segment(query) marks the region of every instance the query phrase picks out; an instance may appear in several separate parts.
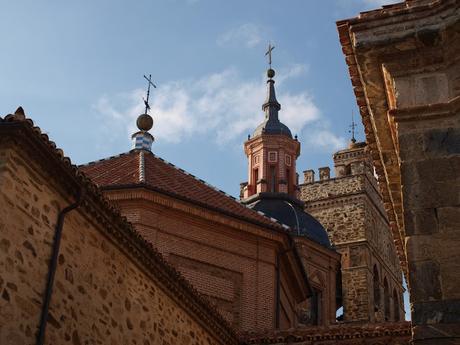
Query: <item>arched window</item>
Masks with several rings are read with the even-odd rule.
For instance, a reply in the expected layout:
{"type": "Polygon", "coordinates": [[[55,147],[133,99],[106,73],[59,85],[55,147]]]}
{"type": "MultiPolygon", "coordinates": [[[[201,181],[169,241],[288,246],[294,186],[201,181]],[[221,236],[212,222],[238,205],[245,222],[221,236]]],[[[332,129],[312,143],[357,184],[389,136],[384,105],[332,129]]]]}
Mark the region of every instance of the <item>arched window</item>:
{"type": "Polygon", "coordinates": [[[318,289],[313,288],[312,294],[309,299],[303,302],[297,306],[297,316],[299,324],[308,325],[320,325],[322,321],[322,291],[318,289]]]}
{"type": "Polygon", "coordinates": [[[390,309],[390,303],[389,286],[386,277],[384,279],[384,309],[385,321],[390,321],[391,314],[390,309]]]}
{"type": "Polygon", "coordinates": [[[374,303],[375,311],[381,310],[380,309],[381,305],[380,288],[379,275],[378,270],[376,265],[374,265],[373,274],[373,285],[374,303]]]}
{"type": "Polygon", "coordinates": [[[394,317],[394,321],[400,321],[400,317],[399,302],[398,295],[395,288],[393,291],[393,305],[394,317]]]}

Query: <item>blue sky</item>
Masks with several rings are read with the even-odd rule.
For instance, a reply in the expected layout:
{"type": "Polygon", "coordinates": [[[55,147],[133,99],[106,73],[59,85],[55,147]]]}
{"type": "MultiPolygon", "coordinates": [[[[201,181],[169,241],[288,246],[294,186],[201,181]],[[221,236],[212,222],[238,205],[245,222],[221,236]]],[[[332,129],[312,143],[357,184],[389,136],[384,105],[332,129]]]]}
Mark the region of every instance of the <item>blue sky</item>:
{"type": "MultiPolygon", "coordinates": [[[[302,152],[297,164],[298,171],[332,165],[331,153],[347,145],[352,111],[358,113],[334,21],[355,16],[359,13],[395,1],[387,0],[232,0],[157,0],[37,1],[27,0],[9,1],[3,0],[0,15],[0,101],[2,115],[13,111],[21,104],[28,114],[75,163],[79,164],[128,151],[131,147],[130,135],[135,129],[135,119],[143,109],[142,98],[145,88],[144,74],[151,74],[158,87],[151,95],[152,113],[155,123],[152,133],[156,139],[153,148],[154,153],[233,195],[238,196],[240,182],[246,181],[246,159],[241,144],[263,118],[261,107],[265,97],[265,71],[268,65],[264,55],[269,40],[274,44],[273,59],[278,100],[282,106],[280,117],[300,139],[302,152]]],[[[364,139],[361,123],[356,138],[364,139]]]]}

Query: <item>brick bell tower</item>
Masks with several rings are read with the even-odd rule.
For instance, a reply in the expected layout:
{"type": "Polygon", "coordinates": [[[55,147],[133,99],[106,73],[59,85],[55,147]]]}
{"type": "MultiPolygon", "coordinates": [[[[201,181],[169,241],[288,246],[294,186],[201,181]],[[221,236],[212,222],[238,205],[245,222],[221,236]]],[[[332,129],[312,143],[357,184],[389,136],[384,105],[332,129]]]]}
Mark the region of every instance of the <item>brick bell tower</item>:
{"type": "Polygon", "coordinates": [[[278,115],[281,107],[276,98],[273,76],[275,76],[275,72],[271,67],[267,71],[267,97],[265,102],[262,106],[265,116],[264,121],[257,127],[252,136],[244,144],[245,153],[248,158],[248,183],[242,186],[242,190],[241,197],[245,199],[259,193],[269,192],[270,193],[285,193],[297,199],[299,195],[298,188],[298,180],[296,172],[296,160],[300,154],[300,144],[296,137],[293,139],[291,132],[287,126],[280,122],[278,115]]]}

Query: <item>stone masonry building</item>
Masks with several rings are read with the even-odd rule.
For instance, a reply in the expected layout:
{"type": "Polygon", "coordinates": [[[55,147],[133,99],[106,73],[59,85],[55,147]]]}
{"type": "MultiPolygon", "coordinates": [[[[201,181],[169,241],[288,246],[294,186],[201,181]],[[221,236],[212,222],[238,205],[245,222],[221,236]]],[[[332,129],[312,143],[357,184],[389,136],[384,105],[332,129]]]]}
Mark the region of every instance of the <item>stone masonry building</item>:
{"type": "Polygon", "coordinates": [[[413,340],[415,344],[449,344],[460,343],[460,208],[460,0],[409,0],[403,3],[383,7],[337,23],[340,40],[365,129],[366,137],[378,179],[383,200],[402,268],[406,272],[411,302],[413,340]]]}
{"type": "Polygon", "coordinates": [[[319,180],[315,181],[313,169],[304,171],[304,182],[300,187],[301,198],[305,203],[305,209],[324,225],[336,250],[341,254],[342,297],[344,309],[343,317],[345,321],[366,321],[370,322],[397,321],[404,319],[402,275],[395,248],[391,236],[389,225],[378,188],[369,152],[365,143],[357,143],[353,140],[348,148],[335,153],[333,157],[334,161],[335,177],[331,179],[329,167],[319,168],[319,180]]]}

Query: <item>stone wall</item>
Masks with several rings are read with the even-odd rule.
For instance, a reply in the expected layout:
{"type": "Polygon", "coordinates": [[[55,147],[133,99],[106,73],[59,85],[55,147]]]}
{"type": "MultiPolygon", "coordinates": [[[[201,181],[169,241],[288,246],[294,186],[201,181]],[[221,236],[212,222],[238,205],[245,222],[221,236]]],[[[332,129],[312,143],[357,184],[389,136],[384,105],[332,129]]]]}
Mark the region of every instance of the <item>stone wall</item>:
{"type": "Polygon", "coordinates": [[[460,283],[459,249],[460,195],[459,166],[460,156],[460,58],[460,9],[458,0],[414,0],[363,13],[358,17],[338,22],[339,35],[357,101],[362,117],[367,140],[371,151],[394,241],[397,245],[402,266],[406,271],[410,293],[414,344],[449,344],[458,343],[460,338],[460,295],[458,287],[460,283]]]}
{"type": "MultiPolygon", "coordinates": [[[[46,344],[161,344],[214,344],[237,343],[236,337],[215,333],[216,326],[222,321],[208,319],[209,312],[200,308],[198,303],[194,309],[189,306],[194,303],[186,294],[174,289],[178,282],[161,280],[165,273],[157,266],[146,266],[141,260],[138,243],[130,242],[124,234],[113,229],[120,225],[111,222],[105,214],[88,212],[86,205],[67,214],[64,224],[62,240],[48,322],[46,338],[46,344]],[[126,241],[125,246],[119,244],[124,237],[126,241]]],[[[55,179],[61,172],[56,170],[50,175],[36,163],[34,156],[29,156],[13,144],[8,147],[2,145],[0,151],[0,344],[34,344],[42,305],[55,224],[59,210],[74,201],[67,192],[55,179]]]]}
{"type": "Polygon", "coordinates": [[[410,287],[413,312],[413,321],[416,326],[417,337],[422,339],[441,335],[445,332],[460,335],[457,329],[460,318],[460,234],[459,230],[460,211],[460,111],[457,110],[455,116],[450,119],[412,123],[402,122],[398,124],[398,136],[400,143],[401,168],[404,199],[404,219],[408,264],[411,281],[410,287]],[[425,328],[424,325],[431,324],[432,320],[438,320],[442,324],[437,326],[434,332],[430,326],[425,328]]]}
{"type": "MultiPolygon", "coordinates": [[[[334,160],[339,177],[324,179],[317,181],[308,178],[309,182],[301,185],[301,197],[306,203],[306,211],[318,219],[328,232],[331,242],[341,255],[342,273],[342,290],[345,321],[361,321],[380,322],[404,319],[403,300],[402,275],[380,194],[377,189],[377,183],[372,173],[372,166],[368,164],[369,156],[364,144],[359,143],[352,147],[334,154],[334,160]],[[378,289],[382,298],[378,301],[374,301],[374,285],[378,285],[378,289]],[[383,295],[389,295],[390,304],[385,314],[385,305],[383,295]],[[384,290],[385,280],[389,288],[384,290]],[[377,278],[374,284],[374,274],[377,278]]],[[[311,175],[310,171],[307,177],[311,175]]]]}

